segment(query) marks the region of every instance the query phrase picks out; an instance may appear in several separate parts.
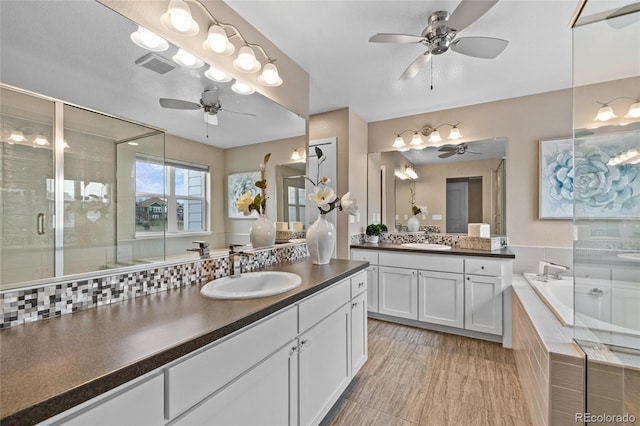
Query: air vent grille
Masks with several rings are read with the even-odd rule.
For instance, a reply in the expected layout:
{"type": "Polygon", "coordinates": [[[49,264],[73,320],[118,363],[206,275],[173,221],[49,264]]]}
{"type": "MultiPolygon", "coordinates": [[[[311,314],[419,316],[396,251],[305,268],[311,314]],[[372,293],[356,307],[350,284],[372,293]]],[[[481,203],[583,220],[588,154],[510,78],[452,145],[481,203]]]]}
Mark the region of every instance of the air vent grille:
{"type": "Polygon", "coordinates": [[[171,61],[155,53],[151,52],[143,56],[135,61],[136,64],[160,74],[164,74],[177,68],[177,65],[171,61]]]}

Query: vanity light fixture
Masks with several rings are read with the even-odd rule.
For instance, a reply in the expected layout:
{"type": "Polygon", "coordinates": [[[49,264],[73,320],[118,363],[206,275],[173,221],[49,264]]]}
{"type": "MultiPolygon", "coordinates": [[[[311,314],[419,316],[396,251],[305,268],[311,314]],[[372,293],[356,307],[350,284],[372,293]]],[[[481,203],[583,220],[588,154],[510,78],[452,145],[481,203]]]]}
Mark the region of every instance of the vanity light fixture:
{"type": "Polygon", "coordinates": [[[47,138],[43,135],[42,134],[38,134],[35,138],[33,142],[38,145],[41,146],[51,145],[47,138]]]}
{"type": "Polygon", "coordinates": [[[209,69],[204,72],[205,77],[209,78],[209,79],[214,81],[223,83],[228,82],[232,80],[232,78],[225,73],[212,66],[209,66],[209,69]]]}
{"type": "Polygon", "coordinates": [[[203,47],[211,49],[215,53],[224,56],[229,56],[235,52],[235,46],[230,42],[226,32],[223,27],[217,23],[209,27],[208,34],[207,38],[203,44],[203,47]]]}
{"type": "Polygon", "coordinates": [[[414,180],[418,179],[418,175],[415,169],[412,165],[405,165],[405,168],[404,173],[409,179],[414,180]]]}
{"type": "Polygon", "coordinates": [[[160,18],[162,25],[166,28],[177,33],[190,36],[195,35],[199,32],[199,26],[196,21],[192,18],[191,12],[186,2],[182,0],[170,0],[167,11],[160,18]]]}
{"type": "Polygon", "coordinates": [[[131,40],[137,45],[147,50],[158,52],[167,50],[169,46],[168,42],[161,37],[141,26],[138,26],[138,29],[130,35],[131,40]]]}
{"type": "Polygon", "coordinates": [[[26,141],[26,138],[21,130],[12,130],[10,135],[8,139],[10,142],[8,143],[22,142],[26,141]]]}
{"type": "Polygon", "coordinates": [[[622,165],[629,164],[635,165],[636,164],[640,164],[640,152],[636,149],[630,149],[620,153],[615,156],[608,161],[607,165],[612,166],[622,165]]]}
{"type": "Polygon", "coordinates": [[[254,89],[246,84],[236,80],[236,81],[231,87],[232,90],[236,93],[243,95],[249,95],[254,93],[255,91],[254,89]]]}
{"type": "Polygon", "coordinates": [[[595,101],[601,105],[594,120],[604,122],[618,117],[614,112],[610,104],[620,99],[629,99],[634,101],[634,103],[630,105],[629,109],[627,113],[624,117],[627,118],[640,118],[640,98],[623,97],[619,97],[607,102],[595,101]]]}
{"type": "Polygon", "coordinates": [[[290,159],[294,161],[306,160],[306,151],[305,147],[300,146],[302,147],[292,148],[293,150],[290,159]],[[302,154],[298,151],[301,150],[302,154]]]}
{"type": "Polygon", "coordinates": [[[186,51],[182,49],[178,49],[178,51],[172,58],[174,62],[186,68],[195,69],[202,67],[204,64],[204,62],[198,58],[186,51]]]}
{"type": "Polygon", "coordinates": [[[413,132],[414,134],[409,144],[415,147],[423,144],[423,137],[428,137],[428,142],[435,143],[442,141],[442,137],[437,129],[443,126],[447,125],[452,127],[448,137],[449,140],[456,140],[462,138],[462,135],[458,127],[460,123],[453,124],[443,123],[435,127],[428,126],[427,124],[418,130],[407,129],[397,134],[391,147],[397,148],[401,148],[405,146],[405,142],[401,136],[406,132],[413,132]]]}

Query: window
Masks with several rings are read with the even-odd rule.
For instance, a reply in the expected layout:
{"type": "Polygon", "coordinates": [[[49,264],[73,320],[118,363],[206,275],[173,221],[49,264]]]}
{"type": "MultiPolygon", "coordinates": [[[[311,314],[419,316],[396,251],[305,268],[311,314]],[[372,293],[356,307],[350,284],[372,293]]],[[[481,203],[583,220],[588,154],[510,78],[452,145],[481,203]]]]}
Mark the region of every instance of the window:
{"type": "Polygon", "coordinates": [[[305,213],[305,206],[306,200],[304,187],[294,186],[297,184],[289,184],[285,183],[285,189],[287,210],[285,213],[285,220],[289,222],[300,221],[300,222],[304,221],[305,213]]]}
{"type": "Polygon", "coordinates": [[[208,167],[200,165],[180,162],[175,160],[165,160],[139,155],[136,159],[136,198],[135,202],[136,226],[136,233],[165,232],[169,233],[207,231],[206,209],[208,200],[206,186],[208,175],[208,167]]]}

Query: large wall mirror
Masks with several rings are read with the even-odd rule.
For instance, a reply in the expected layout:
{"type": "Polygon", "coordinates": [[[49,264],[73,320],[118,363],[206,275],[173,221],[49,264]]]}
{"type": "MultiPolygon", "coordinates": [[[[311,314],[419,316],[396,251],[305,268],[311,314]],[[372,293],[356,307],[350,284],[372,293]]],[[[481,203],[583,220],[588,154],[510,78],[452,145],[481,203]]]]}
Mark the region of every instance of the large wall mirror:
{"type": "Polygon", "coordinates": [[[373,213],[371,220],[384,222],[391,229],[401,232],[407,230],[407,221],[412,215],[412,200],[418,206],[426,206],[429,214],[417,216],[422,226],[438,226],[441,232],[454,233],[466,233],[468,223],[490,223],[492,234],[506,235],[505,208],[506,137],[454,145],[444,145],[404,151],[393,151],[369,154],[370,182],[369,199],[369,211],[373,213]]]}
{"type": "Polygon", "coordinates": [[[30,1],[26,2],[2,2],[0,18],[0,80],[4,91],[15,95],[2,97],[2,132],[0,140],[0,199],[3,217],[0,221],[4,238],[9,230],[24,230],[25,235],[2,239],[0,250],[0,270],[13,262],[14,266],[39,264],[26,275],[2,277],[0,289],[19,286],[40,279],[63,278],[69,274],[88,273],[164,260],[172,254],[195,255],[185,251],[195,240],[211,238],[213,248],[225,246],[225,207],[222,202],[205,205],[199,198],[204,191],[218,191],[222,201],[225,182],[224,149],[305,136],[306,123],[304,119],[258,93],[245,96],[232,91],[232,82],[215,82],[204,76],[207,65],[197,70],[176,66],[171,60],[178,50],[173,44],[164,52],[150,52],[132,43],[131,35],[138,25],[96,1],[30,1]],[[160,106],[159,98],[171,98],[198,103],[206,90],[216,90],[224,111],[219,113],[217,126],[206,122],[201,111],[165,109],[160,106]],[[209,165],[206,179],[197,166],[181,157],[188,150],[172,147],[184,139],[220,148],[217,164],[204,154],[197,162],[209,165]],[[190,182],[189,192],[173,211],[167,205],[167,191],[186,179],[190,182]],[[20,161],[42,174],[41,178],[18,183],[12,172],[20,161]],[[149,54],[174,68],[162,74],[143,66],[149,54]],[[57,153],[55,116],[63,117],[65,147],[60,146],[57,153]],[[9,246],[17,247],[34,256],[22,256],[23,261],[10,262],[9,246]],[[23,214],[28,220],[24,227],[7,222],[10,212],[23,214]],[[56,255],[61,247],[81,243],[86,245],[67,256],[56,255]],[[17,203],[29,197],[18,197],[19,193],[42,196],[37,206],[17,203]],[[45,254],[31,250],[43,241],[40,234],[47,225],[44,236],[50,249],[45,254]],[[58,209],[74,213],[55,219],[55,188],[60,192],[58,209]],[[170,224],[177,230],[193,230],[193,234],[170,237],[170,224]],[[151,179],[137,187],[133,177],[144,172],[151,179]],[[50,144],[47,149],[33,149],[39,136],[50,144]],[[64,173],[55,170],[56,156],[64,158],[64,173]],[[24,141],[10,140],[12,133],[19,140],[18,131],[25,137],[24,141]],[[169,162],[176,175],[165,175],[169,162]],[[47,167],[34,164],[42,158],[47,167]],[[249,113],[254,115],[234,114],[229,111],[249,113]],[[33,212],[44,216],[31,219],[33,212]]]}

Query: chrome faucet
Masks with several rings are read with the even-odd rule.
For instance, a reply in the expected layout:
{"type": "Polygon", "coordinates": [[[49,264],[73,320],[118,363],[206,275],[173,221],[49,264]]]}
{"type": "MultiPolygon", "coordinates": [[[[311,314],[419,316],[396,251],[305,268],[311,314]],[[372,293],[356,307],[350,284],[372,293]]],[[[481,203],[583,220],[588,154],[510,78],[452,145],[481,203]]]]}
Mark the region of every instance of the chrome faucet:
{"type": "Polygon", "coordinates": [[[252,253],[246,253],[242,251],[235,252],[235,248],[244,247],[241,245],[235,245],[233,244],[229,246],[229,277],[239,277],[242,273],[242,259],[243,257],[247,258],[255,255],[252,253]],[[235,258],[238,258],[237,263],[235,258]]]}
{"type": "Polygon", "coordinates": [[[193,241],[194,244],[198,244],[200,246],[197,248],[190,248],[186,250],[189,251],[193,251],[198,252],[201,258],[205,258],[209,257],[209,243],[208,243],[204,241],[193,241]]]}
{"type": "Polygon", "coordinates": [[[543,281],[547,281],[550,277],[556,280],[562,279],[561,275],[570,269],[570,267],[545,261],[543,264],[543,272],[541,277],[543,281]]]}

